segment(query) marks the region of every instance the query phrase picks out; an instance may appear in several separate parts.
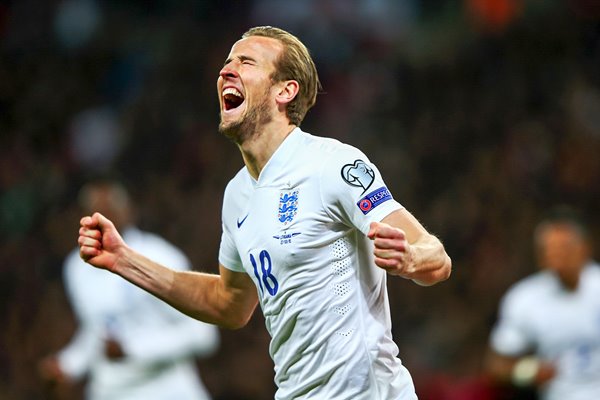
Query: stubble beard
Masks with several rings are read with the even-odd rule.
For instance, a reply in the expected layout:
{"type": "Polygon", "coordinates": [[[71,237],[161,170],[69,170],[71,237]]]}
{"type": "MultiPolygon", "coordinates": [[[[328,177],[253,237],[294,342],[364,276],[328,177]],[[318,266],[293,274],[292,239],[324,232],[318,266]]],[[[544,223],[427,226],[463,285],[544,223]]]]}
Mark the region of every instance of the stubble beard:
{"type": "Polygon", "coordinates": [[[266,93],[261,103],[248,109],[246,115],[244,115],[237,121],[227,124],[226,124],[221,120],[219,127],[219,132],[232,141],[237,144],[241,144],[254,137],[260,134],[261,128],[273,120],[268,109],[268,98],[266,93]]]}

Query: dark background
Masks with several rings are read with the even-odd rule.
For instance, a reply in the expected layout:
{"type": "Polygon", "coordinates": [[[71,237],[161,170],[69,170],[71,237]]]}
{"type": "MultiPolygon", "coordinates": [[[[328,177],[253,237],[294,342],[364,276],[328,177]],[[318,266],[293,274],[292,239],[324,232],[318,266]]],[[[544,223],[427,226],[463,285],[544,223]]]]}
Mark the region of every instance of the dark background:
{"type": "MultiPolygon", "coordinates": [[[[231,46],[249,26],[270,24],[290,30],[308,44],[317,64],[324,90],[302,126],[307,132],[336,138],[361,148],[380,169],[393,195],[443,240],[455,266],[450,281],[425,289],[400,279],[389,279],[394,332],[402,360],[412,372],[421,400],[519,398],[493,389],[482,372],[482,363],[499,299],[510,284],[535,270],[530,231],[541,214],[554,204],[565,203],[584,211],[597,246],[600,235],[600,11],[597,1],[503,0],[306,0],[302,1],[82,0],[0,0],[0,399],[47,399],[35,370],[39,359],[65,345],[76,326],[62,286],[61,266],[64,255],[75,246],[80,213],[76,206],[76,192],[88,177],[115,173],[128,184],[137,202],[141,227],[161,234],[185,250],[198,270],[216,272],[222,193],[227,182],[243,164],[236,147],[218,134],[217,74],[231,46]]],[[[259,311],[247,327],[239,331],[222,331],[223,341],[219,354],[198,363],[206,384],[216,399],[267,399],[273,397],[273,372],[267,349],[268,337],[259,311]]],[[[65,399],[80,399],[81,386],[62,393],[65,399]]]]}

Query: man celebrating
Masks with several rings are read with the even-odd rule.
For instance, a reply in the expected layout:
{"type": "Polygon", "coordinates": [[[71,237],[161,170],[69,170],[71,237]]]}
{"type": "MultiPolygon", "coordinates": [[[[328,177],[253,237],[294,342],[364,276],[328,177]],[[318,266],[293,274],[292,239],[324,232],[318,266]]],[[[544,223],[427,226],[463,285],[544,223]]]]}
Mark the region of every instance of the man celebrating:
{"type": "Polygon", "coordinates": [[[490,375],[500,382],[536,389],[541,400],[583,400],[599,398],[600,392],[600,283],[600,265],[592,259],[592,245],[586,226],[575,211],[560,206],[551,212],[538,224],[533,236],[538,263],[541,270],[514,284],[503,297],[499,309],[499,318],[491,331],[490,340],[490,351],[486,361],[490,375]]]}
{"type": "Polygon", "coordinates": [[[190,316],[224,327],[239,328],[245,326],[259,301],[271,336],[270,353],[275,363],[276,399],[417,399],[411,377],[397,357],[398,349],[392,340],[390,314],[386,286],[386,273],[406,278],[425,286],[445,280],[450,276],[451,262],[440,241],[426,231],[412,215],[393,199],[376,167],[357,149],[334,140],[312,136],[298,127],[315,100],[320,85],[315,66],[305,46],[293,35],[274,27],[255,27],[234,44],[217,81],[221,115],[219,130],[239,146],[245,166],[230,182],[225,191],[222,216],[223,230],[219,255],[219,275],[176,271],[160,265],[133,251],[122,239],[110,221],[98,213],[82,218],[79,239],[81,257],[89,263],[117,274],[152,293],[190,316]]]}

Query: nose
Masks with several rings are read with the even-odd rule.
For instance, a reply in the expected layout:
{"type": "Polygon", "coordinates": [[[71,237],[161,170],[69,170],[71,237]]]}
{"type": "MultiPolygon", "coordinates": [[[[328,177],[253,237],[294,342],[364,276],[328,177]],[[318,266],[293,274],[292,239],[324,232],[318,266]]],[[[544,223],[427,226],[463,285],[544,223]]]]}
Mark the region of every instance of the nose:
{"type": "Polygon", "coordinates": [[[235,78],[239,76],[238,72],[237,71],[233,65],[232,64],[234,63],[228,63],[223,67],[219,73],[220,78],[235,78]]]}

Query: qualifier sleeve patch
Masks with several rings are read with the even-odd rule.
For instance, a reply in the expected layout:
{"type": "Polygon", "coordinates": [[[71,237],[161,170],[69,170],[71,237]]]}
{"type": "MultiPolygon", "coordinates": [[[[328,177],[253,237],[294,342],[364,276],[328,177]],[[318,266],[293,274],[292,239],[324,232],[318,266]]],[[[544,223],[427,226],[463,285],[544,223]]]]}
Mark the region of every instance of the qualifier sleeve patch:
{"type": "Polygon", "coordinates": [[[344,181],[348,184],[355,187],[359,187],[363,189],[363,194],[367,191],[374,181],[375,179],[375,173],[372,168],[367,165],[364,161],[359,159],[355,160],[353,164],[347,164],[342,167],[341,174],[344,181]]]}
{"type": "Polygon", "coordinates": [[[365,215],[378,206],[386,201],[391,200],[392,196],[388,189],[384,186],[368,194],[362,198],[356,203],[359,208],[365,215]]]}

